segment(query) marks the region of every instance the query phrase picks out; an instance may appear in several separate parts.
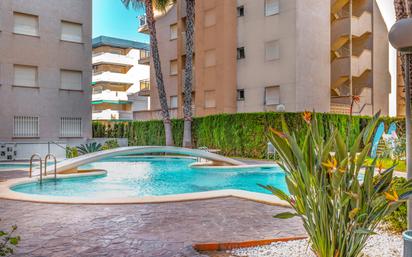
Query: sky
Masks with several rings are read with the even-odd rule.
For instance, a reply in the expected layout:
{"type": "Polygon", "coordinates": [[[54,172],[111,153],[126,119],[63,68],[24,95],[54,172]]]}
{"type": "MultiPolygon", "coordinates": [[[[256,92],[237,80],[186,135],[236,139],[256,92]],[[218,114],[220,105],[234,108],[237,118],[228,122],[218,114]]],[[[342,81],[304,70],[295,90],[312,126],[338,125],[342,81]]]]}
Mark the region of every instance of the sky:
{"type": "Polygon", "coordinates": [[[143,42],[148,42],[150,38],[146,35],[137,32],[138,26],[138,21],[137,17],[143,14],[144,10],[135,11],[131,7],[129,10],[124,7],[120,0],[93,0],[93,38],[103,35],[106,36],[116,37],[131,40],[143,42]]]}

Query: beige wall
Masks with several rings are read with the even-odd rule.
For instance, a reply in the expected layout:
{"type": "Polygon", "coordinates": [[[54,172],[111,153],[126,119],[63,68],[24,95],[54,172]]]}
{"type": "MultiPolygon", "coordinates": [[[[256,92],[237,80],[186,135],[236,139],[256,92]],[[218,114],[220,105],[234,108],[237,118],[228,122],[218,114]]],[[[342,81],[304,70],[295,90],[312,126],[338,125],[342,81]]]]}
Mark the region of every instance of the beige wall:
{"type": "Polygon", "coordinates": [[[57,5],[55,0],[0,0],[0,7],[0,121],[0,141],[11,141],[13,133],[13,117],[17,115],[38,116],[40,121],[40,137],[32,140],[48,141],[47,140],[59,140],[60,117],[81,117],[83,128],[82,138],[91,138],[91,90],[90,86],[91,80],[91,26],[92,0],[59,0],[57,5]],[[13,12],[20,12],[39,16],[39,37],[13,34],[13,12]],[[13,64],[38,66],[38,88],[25,88],[13,87],[13,64]],[[83,87],[81,91],[74,91],[60,90],[60,69],[78,70],[82,71],[83,87]],[[61,41],[61,20],[81,23],[83,31],[83,43],[76,43],[61,41]]]}
{"type": "Polygon", "coordinates": [[[382,110],[382,115],[389,115],[389,95],[391,92],[391,76],[389,72],[389,63],[388,59],[389,54],[388,31],[385,23],[381,13],[375,1],[374,4],[374,13],[373,17],[374,21],[373,32],[373,78],[373,102],[374,106],[373,111],[375,113],[382,110]]]}

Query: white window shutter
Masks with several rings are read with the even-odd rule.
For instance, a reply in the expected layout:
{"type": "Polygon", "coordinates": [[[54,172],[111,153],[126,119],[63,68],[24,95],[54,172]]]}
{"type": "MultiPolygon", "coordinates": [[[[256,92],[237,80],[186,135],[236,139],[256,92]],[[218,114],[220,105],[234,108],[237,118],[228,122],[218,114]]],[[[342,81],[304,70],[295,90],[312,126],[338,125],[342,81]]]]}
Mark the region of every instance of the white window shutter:
{"type": "Polygon", "coordinates": [[[80,24],[62,21],[61,24],[61,40],[75,42],[82,43],[82,25],[80,24]]]}
{"type": "Polygon", "coordinates": [[[267,42],[265,45],[265,57],[266,61],[269,61],[279,59],[280,57],[279,41],[277,40],[275,41],[267,42]]]}
{"type": "Polygon", "coordinates": [[[82,90],[82,73],[83,72],[79,71],[61,70],[61,89],[72,90],[82,90]]]}
{"type": "Polygon", "coordinates": [[[171,96],[170,99],[170,108],[177,108],[178,106],[178,97],[176,96],[171,96]]]}
{"type": "Polygon", "coordinates": [[[280,87],[278,86],[271,86],[273,87],[269,87],[265,88],[265,105],[276,105],[280,104],[280,87]]]}
{"type": "Polygon", "coordinates": [[[31,15],[27,14],[18,13],[14,13],[14,33],[28,35],[34,36],[38,36],[39,34],[39,29],[38,16],[31,15]]]}
{"type": "Polygon", "coordinates": [[[268,16],[274,15],[279,13],[280,10],[279,5],[280,5],[279,0],[265,0],[265,15],[268,16]]]}
{"type": "Polygon", "coordinates": [[[14,65],[14,80],[13,84],[16,86],[36,87],[37,85],[37,67],[29,66],[14,65]]]}

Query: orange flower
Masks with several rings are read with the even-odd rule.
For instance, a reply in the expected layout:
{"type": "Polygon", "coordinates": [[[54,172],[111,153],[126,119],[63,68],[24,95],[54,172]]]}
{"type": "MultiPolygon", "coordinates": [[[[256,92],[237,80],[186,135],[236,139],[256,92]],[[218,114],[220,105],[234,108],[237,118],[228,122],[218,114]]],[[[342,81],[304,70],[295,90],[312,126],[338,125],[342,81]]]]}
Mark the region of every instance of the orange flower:
{"type": "Polygon", "coordinates": [[[322,165],[327,168],[329,169],[327,170],[332,170],[336,169],[337,165],[337,160],[334,158],[331,159],[333,160],[328,160],[327,162],[323,162],[322,165]]]}
{"type": "Polygon", "coordinates": [[[312,119],[312,113],[307,111],[306,110],[303,114],[303,118],[307,124],[310,124],[312,119]]]}
{"type": "Polygon", "coordinates": [[[356,95],[352,96],[352,101],[357,104],[361,103],[360,102],[360,96],[359,95],[356,95]]]}
{"type": "Polygon", "coordinates": [[[377,167],[377,168],[379,172],[380,174],[383,169],[385,167],[383,165],[383,161],[381,160],[379,160],[376,167],[377,167]]]}
{"type": "Polygon", "coordinates": [[[282,132],[277,130],[274,128],[270,128],[270,131],[278,136],[282,138],[286,138],[286,134],[282,132]]]}
{"type": "Polygon", "coordinates": [[[392,194],[388,192],[384,192],[386,199],[391,202],[397,202],[399,199],[399,197],[396,191],[392,191],[394,192],[392,194]]]}

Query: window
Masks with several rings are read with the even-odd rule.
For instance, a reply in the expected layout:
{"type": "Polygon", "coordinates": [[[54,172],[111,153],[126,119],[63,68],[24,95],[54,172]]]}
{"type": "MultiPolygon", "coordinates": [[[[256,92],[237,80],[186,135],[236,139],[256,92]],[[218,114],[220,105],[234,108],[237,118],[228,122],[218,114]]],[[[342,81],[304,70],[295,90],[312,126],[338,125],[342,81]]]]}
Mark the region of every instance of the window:
{"type": "Polygon", "coordinates": [[[61,70],[61,89],[70,90],[82,90],[82,73],[81,71],[61,70]]]}
{"type": "Polygon", "coordinates": [[[213,90],[209,91],[205,91],[204,100],[205,98],[205,108],[215,108],[216,106],[216,98],[215,91],[213,90]]]}
{"type": "Polygon", "coordinates": [[[238,48],[237,49],[237,57],[238,61],[240,59],[244,59],[245,57],[245,49],[244,47],[240,47],[238,48]]]}
{"type": "Polygon", "coordinates": [[[178,65],[177,60],[171,60],[170,63],[170,75],[177,75],[178,73],[178,65]]]}
{"type": "Polygon", "coordinates": [[[16,116],[14,117],[13,130],[13,137],[39,137],[39,117],[23,116],[16,116]]]}
{"type": "Polygon", "coordinates": [[[278,86],[271,86],[265,88],[265,105],[267,106],[272,105],[276,105],[280,104],[280,87],[278,86]]]}
{"type": "Polygon", "coordinates": [[[82,118],[62,117],[61,116],[60,123],[60,137],[81,137],[82,135],[82,118]]]}
{"type": "Polygon", "coordinates": [[[37,67],[33,66],[14,65],[14,80],[13,84],[16,86],[29,87],[37,87],[37,67]]]}
{"type": "Polygon", "coordinates": [[[237,16],[239,17],[243,17],[245,13],[245,10],[243,5],[238,7],[237,8],[237,16]]]}
{"type": "Polygon", "coordinates": [[[20,13],[14,13],[14,28],[13,32],[19,34],[21,34],[33,36],[39,36],[39,23],[38,16],[20,13]]]}
{"type": "Polygon", "coordinates": [[[266,61],[270,61],[275,60],[280,58],[279,41],[277,40],[275,41],[273,41],[265,43],[265,59],[266,61]]]}
{"type": "Polygon", "coordinates": [[[204,27],[210,27],[216,24],[216,16],[215,9],[210,9],[212,10],[209,10],[205,12],[204,21],[204,27]]]}
{"type": "Polygon", "coordinates": [[[266,16],[270,16],[274,15],[279,14],[279,0],[265,0],[265,14],[266,16]]]}
{"type": "Polygon", "coordinates": [[[216,57],[215,50],[209,50],[205,52],[205,67],[209,67],[217,65],[216,64],[216,57]]]}
{"type": "Polygon", "coordinates": [[[170,108],[178,108],[178,97],[176,96],[171,96],[170,99],[170,108]]]}
{"type": "Polygon", "coordinates": [[[173,24],[171,25],[170,26],[170,40],[174,40],[178,38],[178,28],[177,24],[173,24]]]}
{"type": "Polygon", "coordinates": [[[81,24],[64,21],[62,21],[61,24],[61,40],[73,42],[82,43],[82,26],[81,24]]]}
{"type": "Polygon", "coordinates": [[[243,89],[238,89],[237,92],[237,100],[240,101],[244,101],[245,99],[245,90],[243,89]]]}

